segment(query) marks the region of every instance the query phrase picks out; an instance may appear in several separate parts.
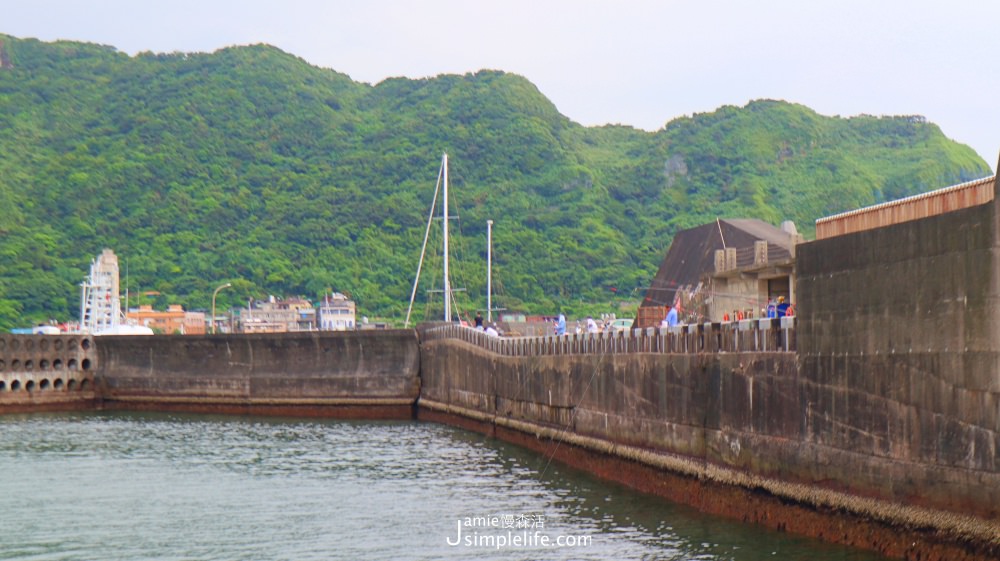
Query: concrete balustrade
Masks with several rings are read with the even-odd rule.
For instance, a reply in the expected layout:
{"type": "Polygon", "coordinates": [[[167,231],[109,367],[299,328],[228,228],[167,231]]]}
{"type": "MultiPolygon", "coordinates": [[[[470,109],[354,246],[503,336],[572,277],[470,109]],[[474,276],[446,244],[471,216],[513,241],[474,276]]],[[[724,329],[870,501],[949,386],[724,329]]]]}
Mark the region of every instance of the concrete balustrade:
{"type": "Polygon", "coordinates": [[[0,336],[0,410],[7,412],[77,409],[91,407],[96,398],[95,369],[97,365],[96,354],[92,338],[85,335],[21,335],[5,334],[0,336]]]}
{"type": "Polygon", "coordinates": [[[536,337],[518,337],[508,338],[489,335],[482,331],[457,325],[440,325],[427,329],[424,334],[425,340],[457,339],[500,355],[513,357],[637,353],[684,354],[742,352],[795,352],[795,318],[787,317],[731,322],[678,325],[668,328],[652,328],[615,332],[568,334],[563,336],[547,335],[536,337]]]}
{"type": "Polygon", "coordinates": [[[3,392],[15,392],[20,390],[61,391],[86,387],[88,379],[92,385],[92,370],[96,365],[92,350],[92,340],[89,336],[71,335],[0,335],[0,398],[3,392]]]}
{"type": "Polygon", "coordinates": [[[0,403],[7,397],[17,397],[18,392],[39,392],[43,393],[54,392],[70,393],[93,390],[93,374],[81,372],[66,372],[54,375],[50,373],[32,372],[6,373],[0,374],[0,403]]]}

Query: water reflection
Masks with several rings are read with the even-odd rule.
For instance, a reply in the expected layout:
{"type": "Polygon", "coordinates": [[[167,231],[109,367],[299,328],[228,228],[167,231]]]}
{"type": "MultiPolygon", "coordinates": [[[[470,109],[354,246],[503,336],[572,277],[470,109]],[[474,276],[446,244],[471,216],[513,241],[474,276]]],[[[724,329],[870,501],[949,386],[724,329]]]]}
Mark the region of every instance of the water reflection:
{"type": "Polygon", "coordinates": [[[876,560],[874,555],[721,520],[599,480],[521,448],[443,425],[411,422],[354,422],[148,414],[94,413],[0,418],[0,512],[4,513],[5,531],[0,534],[0,559],[335,559],[591,559],[752,560],[761,559],[876,560]],[[534,528],[479,527],[465,530],[491,539],[530,532],[552,536],[591,537],[586,547],[482,547],[448,546],[463,520],[486,518],[532,520],[534,528]]]}

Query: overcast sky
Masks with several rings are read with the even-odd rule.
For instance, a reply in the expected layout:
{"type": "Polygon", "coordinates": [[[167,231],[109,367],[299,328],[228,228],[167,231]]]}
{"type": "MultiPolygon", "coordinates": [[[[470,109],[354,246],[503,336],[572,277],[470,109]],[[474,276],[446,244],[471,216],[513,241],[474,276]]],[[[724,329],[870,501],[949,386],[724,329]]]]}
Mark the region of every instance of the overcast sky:
{"type": "Polygon", "coordinates": [[[765,0],[605,1],[585,0],[185,0],[0,0],[0,32],[14,36],[89,41],[113,46],[124,52],[208,52],[234,44],[268,43],[317,65],[346,73],[356,80],[374,84],[389,76],[423,77],[493,68],[526,76],[568,117],[584,125],[621,123],[653,131],[675,118],[762,98],[781,99],[805,105],[824,115],[921,115],[940,126],[946,136],[971,146],[994,168],[1000,151],[1000,73],[990,68],[1000,53],[1000,3],[995,0],[765,0]]]}

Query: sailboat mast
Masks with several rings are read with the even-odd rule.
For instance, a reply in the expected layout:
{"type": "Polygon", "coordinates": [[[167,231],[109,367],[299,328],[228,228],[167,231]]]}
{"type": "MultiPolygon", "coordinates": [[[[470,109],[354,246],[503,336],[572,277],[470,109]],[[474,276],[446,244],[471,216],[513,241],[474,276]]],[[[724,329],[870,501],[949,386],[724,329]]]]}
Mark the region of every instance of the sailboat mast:
{"type": "Polygon", "coordinates": [[[449,219],[448,210],[448,157],[446,153],[442,157],[443,179],[443,268],[444,283],[443,287],[444,313],[444,321],[451,322],[451,290],[449,276],[449,234],[448,223],[449,219]]]}
{"type": "Polygon", "coordinates": [[[488,231],[487,266],[487,321],[492,323],[492,306],[491,302],[492,286],[492,230],[493,220],[487,220],[488,231]]]}
{"type": "Polygon", "coordinates": [[[440,191],[442,176],[444,170],[443,166],[439,171],[428,218],[428,220],[417,269],[411,294],[411,298],[409,304],[404,325],[404,327],[408,327],[410,323],[410,319],[422,268],[422,266],[426,253],[429,238],[437,205],[437,198],[440,191]]]}

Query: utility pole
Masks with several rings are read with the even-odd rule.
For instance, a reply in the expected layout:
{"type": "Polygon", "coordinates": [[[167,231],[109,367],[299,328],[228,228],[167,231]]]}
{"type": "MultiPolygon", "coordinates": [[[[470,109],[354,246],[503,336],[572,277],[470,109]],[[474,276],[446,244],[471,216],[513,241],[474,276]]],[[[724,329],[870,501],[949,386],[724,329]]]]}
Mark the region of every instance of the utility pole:
{"type": "Polygon", "coordinates": [[[487,254],[488,258],[487,277],[487,321],[492,323],[492,305],[491,301],[492,287],[492,230],[493,220],[487,220],[488,232],[488,243],[487,254]]]}
{"type": "Polygon", "coordinates": [[[448,212],[448,157],[446,153],[442,156],[443,180],[443,270],[444,282],[443,286],[444,296],[444,322],[451,322],[451,299],[452,295],[449,276],[449,250],[448,223],[449,219],[448,212]]]}

